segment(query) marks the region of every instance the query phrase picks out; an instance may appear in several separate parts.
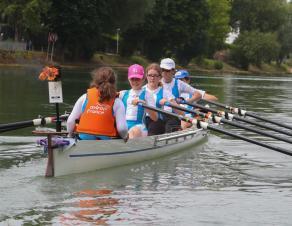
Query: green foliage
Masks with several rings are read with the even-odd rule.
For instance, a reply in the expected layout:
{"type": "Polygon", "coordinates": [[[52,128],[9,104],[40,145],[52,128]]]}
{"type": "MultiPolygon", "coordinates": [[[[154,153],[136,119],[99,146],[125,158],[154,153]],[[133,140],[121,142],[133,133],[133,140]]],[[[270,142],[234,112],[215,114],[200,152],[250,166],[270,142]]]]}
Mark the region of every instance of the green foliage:
{"type": "Polygon", "coordinates": [[[243,68],[247,69],[249,64],[254,64],[260,67],[262,62],[266,62],[269,63],[273,60],[277,59],[278,53],[279,55],[280,46],[277,40],[277,35],[274,33],[264,33],[256,31],[252,31],[250,32],[245,32],[241,33],[234,43],[234,45],[231,51],[231,57],[234,62],[239,66],[243,68]]]}
{"type": "Polygon", "coordinates": [[[134,65],[135,63],[138,64],[143,65],[145,67],[150,63],[144,58],[140,56],[135,56],[135,55],[130,58],[130,59],[134,65]]]}
{"type": "Polygon", "coordinates": [[[231,20],[231,24],[234,29],[240,28],[240,32],[247,31],[258,30],[262,32],[274,32],[278,30],[278,29],[285,20],[285,8],[287,4],[286,0],[233,0],[232,3],[231,20]]]}
{"type": "Polygon", "coordinates": [[[142,20],[144,16],[142,12],[147,11],[151,4],[145,0],[139,2],[141,4],[134,4],[134,0],[121,1],[123,0],[66,0],[60,1],[56,0],[52,0],[52,6],[49,19],[49,25],[53,31],[57,33],[60,39],[58,42],[60,52],[65,58],[74,60],[81,59],[90,59],[96,50],[106,51],[108,46],[112,45],[114,37],[116,33],[116,29],[120,28],[121,32],[129,26],[142,20]]]}
{"type": "Polygon", "coordinates": [[[14,39],[19,40],[24,37],[27,37],[30,33],[34,33],[34,34],[38,33],[45,32],[45,27],[43,23],[45,17],[50,6],[50,2],[45,0],[10,0],[12,1],[5,0],[1,0],[0,5],[0,13],[2,13],[2,18],[3,22],[7,22],[10,25],[14,32],[14,39]]]}
{"type": "Polygon", "coordinates": [[[128,28],[140,23],[144,23],[144,18],[147,13],[151,12],[152,8],[154,4],[155,0],[139,0],[139,2],[137,5],[137,0],[108,0],[107,3],[109,6],[109,16],[105,22],[106,23],[108,24],[107,29],[108,27],[109,32],[114,31],[117,29],[115,28],[120,28],[122,32],[127,30],[128,28]]]}
{"type": "Polygon", "coordinates": [[[289,56],[292,52],[292,3],[291,3],[287,5],[287,12],[285,15],[285,23],[283,23],[278,32],[278,40],[281,45],[281,48],[279,56],[278,63],[282,63],[282,62],[285,57],[289,57],[289,56]]]}
{"type": "Polygon", "coordinates": [[[214,66],[214,67],[216,70],[220,70],[223,69],[223,63],[220,61],[215,61],[214,66]]]}
{"type": "Polygon", "coordinates": [[[231,4],[229,0],[207,0],[210,16],[208,28],[208,55],[211,56],[218,50],[223,49],[225,46],[225,41],[230,30],[229,21],[230,23],[230,16],[231,4]]]}
{"type": "MultiPolygon", "coordinates": [[[[292,12],[291,5],[284,0],[156,0],[139,0],[139,5],[136,0],[7,0],[0,0],[0,20],[13,31],[15,40],[32,40],[35,48],[46,47],[48,32],[56,32],[59,38],[55,46],[59,59],[82,60],[89,60],[96,51],[109,52],[114,52],[116,48],[117,30],[119,28],[120,52],[122,56],[129,56],[138,53],[153,61],[157,61],[165,57],[173,57],[178,64],[185,65],[193,58],[201,59],[205,56],[210,57],[217,51],[228,47],[224,42],[230,29],[229,22],[235,30],[239,29],[241,33],[232,50],[233,61],[245,68],[251,63],[259,65],[263,62],[268,62],[276,59],[280,64],[292,51],[292,12]]],[[[205,67],[218,68],[222,67],[221,62],[212,62],[205,67]]],[[[133,61],[143,63],[139,58],[132,58],[133,61]]]]}
{"type": "Polygon", "coordinates": [[[49,12],[48,25],[53,32],[57,33],[59,38],[57,43],[59,50],[59,54],[65,58],[73,60],[82,59],[90,59],[97,47],[97,46],[101,39],[102,25],[107,16],[108,9],[105,1],[99,0],[64,0],[60,1],[56,0],[52,0],[52,6],[49,12]]]}
{"type": "MultiPolygon", "coordinates": [[[[156,61],[163,57],[174,57],[182,65],[187,64],[192,57],[202,54],[206,48],[207,26],[209,17],[207,1],[201,0],[194,1],[188,0],[183,0],[179,1],[173,0],[156,0],[155,4],[151,13],[147,14],[145,18],[145,22],[138,25],[128,30],[124,35],[124,40],[123,45],[128,47],[131,43],[132,47],[132,51],[128,51],[127,54],[131,54],[134,49],[138,49],[149,58],[154,61],[156,61]]],[[[122,48],[123,50],[127,50],[127,48],[122,48]]]]}
{"type": "Polygon", "coordinates": [[[33,34],[44,32],[46,32],[46,28],[44,25],[44,19],[47,15],[48,11],[50,8],[50,2],[45,0],[31,0],[31,1],[27,3],[24,7],[22,12],[23,14],[23,20],[25,29],[30,33],[35,33],[33,34]]]}

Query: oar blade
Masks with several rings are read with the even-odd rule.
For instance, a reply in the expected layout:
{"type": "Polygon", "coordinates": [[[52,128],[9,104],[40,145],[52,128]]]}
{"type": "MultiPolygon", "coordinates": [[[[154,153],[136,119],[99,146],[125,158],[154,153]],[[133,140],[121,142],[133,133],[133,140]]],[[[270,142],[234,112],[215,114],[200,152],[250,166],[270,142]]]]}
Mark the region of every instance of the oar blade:
{"type": "Polygon", "coordinates": [[[265,143],[249,138],[235,133],[230,131],[225,130],[221,128],[210,125],[209,124],[208,129],[221,133],[246,141],[263,147],[279,152],[287,155],[292,156],[292,151],[279,147],[265,143]]]}

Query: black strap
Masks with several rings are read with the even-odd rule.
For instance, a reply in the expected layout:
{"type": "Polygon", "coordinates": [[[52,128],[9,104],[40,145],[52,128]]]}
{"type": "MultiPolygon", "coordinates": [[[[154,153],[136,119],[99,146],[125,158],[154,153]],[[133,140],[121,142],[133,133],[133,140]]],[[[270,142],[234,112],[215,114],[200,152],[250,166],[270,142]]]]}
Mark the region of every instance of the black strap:
{"type": "Polygon", "coordinates": [[[213,113],[212,118],[212,122],[215,123],[216,123],[215,115],[213,113]]]}
{"type": "Polygon", "coordinates": [[[225,117],[228,121],[229,120],[229,116],[228,112],[225,112],[225,117]]]}
{"type": "Polygon", "coordinates": [[[197,123],[197,127],[198,129],[202,128],[200,124],[200,121],[198,119],[197,121],[196,125],[197,123]]]}

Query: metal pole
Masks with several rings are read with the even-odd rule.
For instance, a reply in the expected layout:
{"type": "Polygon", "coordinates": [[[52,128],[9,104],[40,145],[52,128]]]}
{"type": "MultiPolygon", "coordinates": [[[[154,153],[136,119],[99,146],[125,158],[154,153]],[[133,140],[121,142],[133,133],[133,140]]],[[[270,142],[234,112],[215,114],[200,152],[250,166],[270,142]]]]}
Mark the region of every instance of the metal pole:
{"type": "Polygon", "coordinates": [[[120,53],[119,52],[119,34],[120,28],[117,28],[117,43],[116,48],[117,46],[116,50],[116,54],[120,53]]]}
{"type": "Polygon", "coordinates": [[[54,48],[54,42],[55,44],[54,40],[52,44],[51,58],[50,60],[52,64],[53,60],[54,48]]]}
{"type": "Polygon", "coordinates": [[[49,54],[50,46],[50,42],[48,42],[47,51],[46,59],[48,62],[49,58],[49,54]]]}
{"type": "Polygon", "coordinates": [[[61,123],[59,109],[59,103],[56,103],[56,132],[61,132],[61,123]]]}

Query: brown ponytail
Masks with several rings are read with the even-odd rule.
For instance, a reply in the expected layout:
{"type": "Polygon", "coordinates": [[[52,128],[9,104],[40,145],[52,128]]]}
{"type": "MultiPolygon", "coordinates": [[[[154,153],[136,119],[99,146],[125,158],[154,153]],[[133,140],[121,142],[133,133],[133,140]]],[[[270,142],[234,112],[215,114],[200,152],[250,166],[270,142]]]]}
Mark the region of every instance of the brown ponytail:
{"type": "Polygon", "coordinates": [[[115,87],[116,77],[114,71],[109,67],[102,67],[98,69],[96,69],[91,73],[92,77],[92,81],[90,87],[95,87],[99,90],[100,94],[100,98],[99,101],[102,102],[110,100],[116,97],[116,85],[115,87]]]}

